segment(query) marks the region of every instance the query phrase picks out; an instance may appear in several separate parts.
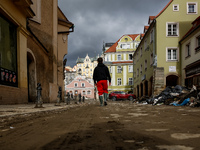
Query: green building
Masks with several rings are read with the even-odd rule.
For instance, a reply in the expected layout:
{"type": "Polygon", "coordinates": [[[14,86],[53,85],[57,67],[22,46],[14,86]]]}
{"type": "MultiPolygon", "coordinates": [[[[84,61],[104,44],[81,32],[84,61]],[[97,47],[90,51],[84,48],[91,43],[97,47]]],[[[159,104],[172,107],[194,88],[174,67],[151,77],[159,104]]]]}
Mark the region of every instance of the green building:
{"type": "Polygon", "coordinates": [[[140,43],[133,56],[134,64],[133,70],[134,74],[134,93],[136,93],[136,96],[140,98],[144,96],[148,96],[155,95],[159,94],[166,86],[173,86],[181,84],[181,52],[179,42],[192,26],[191,22],[195,20],[199,15],[200,10],[199,8],[200,2],[192,0],[170,0],[169,2],[159,14],[155,16],[150,16],[148,22],[149,26],[145,26],[144,35],[140,43]]]}

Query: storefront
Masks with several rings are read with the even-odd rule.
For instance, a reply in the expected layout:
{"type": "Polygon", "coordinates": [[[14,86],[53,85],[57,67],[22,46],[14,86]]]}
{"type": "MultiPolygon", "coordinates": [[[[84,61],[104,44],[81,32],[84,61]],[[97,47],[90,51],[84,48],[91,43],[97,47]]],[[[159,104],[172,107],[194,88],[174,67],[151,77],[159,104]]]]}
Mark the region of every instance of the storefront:
{"type": "Polygon", "coordinates": [[[200,88],[200,60],[197,61],[191,64],[186,66],[185,71],[186,74],[185,85],[190,88],[194,85],[199,87],[197,88],[200,88]]]}

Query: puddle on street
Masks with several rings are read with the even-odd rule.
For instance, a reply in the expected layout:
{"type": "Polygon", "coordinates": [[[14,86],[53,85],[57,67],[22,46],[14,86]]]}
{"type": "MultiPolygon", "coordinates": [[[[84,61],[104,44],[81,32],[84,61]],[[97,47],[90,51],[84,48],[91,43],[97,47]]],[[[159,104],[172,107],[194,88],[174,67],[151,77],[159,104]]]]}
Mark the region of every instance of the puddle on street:
{"type": "Polygon", "coordinates": [[[193,138],[200,138],[200,134],[196,134],[182,133],[174,133],[170,135],[172,136],[171,137],[179,140],[183,140],[193,138]]]}
{"type": "Polygon", "coordinates": [[[135,117],[146,116],[149,114],[139,113],[128,113],[128,115],[135,117]]]}
{"type": "Polygon", "coordinates": [[[158,145],[160,146],[155,146],[162,150],[193,150],[193,148],[192,147],[188,147],[180,145],[158,145]]]}
{"type": "Polygon", "coordinates": [[[151,131],[161,132],[162,130],[162,132],[165,131],[170,130],[168,129],[145,129],[145,131],[153,132],[151,131]]]}

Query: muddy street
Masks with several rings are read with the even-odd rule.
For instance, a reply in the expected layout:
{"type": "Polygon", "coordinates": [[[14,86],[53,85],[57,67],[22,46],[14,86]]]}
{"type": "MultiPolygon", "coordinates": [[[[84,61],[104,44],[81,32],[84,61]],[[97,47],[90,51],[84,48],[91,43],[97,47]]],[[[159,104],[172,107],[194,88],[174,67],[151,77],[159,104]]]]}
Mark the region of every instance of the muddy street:
{"type": "Polygon", "coordinates": [[[200,108],[180,107],[163,105],[159,106],[145,105],[132,103],[129,101],[119,101],[115,102],[109,101],[107,107],[100,107],[98,102],[91,103],[91,104],[60,111],[54,111],[46,113],[45,112],[27,116],[25,117],[20,116],[13,118],[5,118],[1,119],[0,138],[0,144],[1,150],[34,150],[38,149],[49,150],[59,149],[72,150],[104,149],[113,150],[182,150],[200,150],[200,108]]]}

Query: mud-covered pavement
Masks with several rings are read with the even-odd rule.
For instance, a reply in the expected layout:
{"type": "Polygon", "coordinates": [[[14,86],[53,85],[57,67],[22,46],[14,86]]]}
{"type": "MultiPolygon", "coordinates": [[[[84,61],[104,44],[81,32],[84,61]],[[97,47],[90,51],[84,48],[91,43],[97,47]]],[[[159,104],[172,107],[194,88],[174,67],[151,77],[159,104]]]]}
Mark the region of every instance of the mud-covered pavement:
{"type": "Polygon", "coordinates": [[[100,107],[98,102],[95,102],[88,105],[83,105],[80,107],[74,107],[70,109],[65,109],[22,115],[18,115],[14,117],[1,118],[0,133],[0,150],[34,150],[38,149],[51,150],[59,149],[64,150],[87,150],[89,149],[94,150],[98,149],[109,150],[175,150],[200,150],[200,108],[180,107],[163,105],[159,106],[145,105],[135,104],[128,101],[122,101],[113,102],[109,101],[107,107],[100,107]]]}

